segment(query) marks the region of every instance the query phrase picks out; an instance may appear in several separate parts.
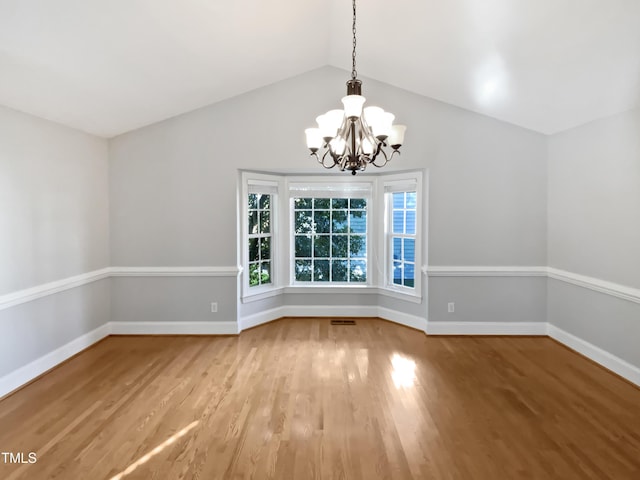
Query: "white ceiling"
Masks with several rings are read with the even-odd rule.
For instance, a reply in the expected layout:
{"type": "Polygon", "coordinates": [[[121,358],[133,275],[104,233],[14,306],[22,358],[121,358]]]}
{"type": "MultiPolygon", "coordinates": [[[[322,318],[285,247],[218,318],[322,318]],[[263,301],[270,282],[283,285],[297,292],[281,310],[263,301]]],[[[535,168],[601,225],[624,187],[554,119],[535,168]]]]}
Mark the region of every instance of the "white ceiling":
{"type": "MultiPolygon", "coordinates": [[[[0,0],[0,104],[96,134],[107,138],[328,64],[351,71],[351,0],[0,0]]],[[[544,133],[553,133],[640,105],[640,0],[360,0],[358,4],[358,70],[359,74],[544,133]]]]}

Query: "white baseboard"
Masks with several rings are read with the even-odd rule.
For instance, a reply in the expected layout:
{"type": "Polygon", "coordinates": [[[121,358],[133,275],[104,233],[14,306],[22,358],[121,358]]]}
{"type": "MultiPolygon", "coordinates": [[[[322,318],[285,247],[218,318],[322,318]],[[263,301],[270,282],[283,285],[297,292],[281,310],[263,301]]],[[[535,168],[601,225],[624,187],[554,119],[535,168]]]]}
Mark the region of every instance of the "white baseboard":
{"type": "Polygon", "coordinates": [[[110,322],[110,333],[114,335],[215,335],[235,335],[239,334],[237,322],[225,322],[110,322]]]}
{"type": "Polygon", "coordinates": [[[0,379],[0,398],[32,380],[100,340],[106,337],[110,334],[110,325],[106,324],[75,339],[51,352],[8,374],[0,379]]]}
{"type": "Polygon", "coordinates": [[[281,307],[282,311],[282,316],[291,317],[377,317],[378,306],[365,305],[361,306],[357,305],[290,305],[281,307]]]}
{"type": "Polygon", "coordinates": [[[380,307],[367,305],[362,306],[346,305],[348,306],[326,305],[289,305],[274,308],[255,314],[240,318],[239,323],[240,331],[257,326],[284,317],[380,317],[404,325],[424,331],[424,326],[427,324],[425,319],[380,307]]]}
{"type": "Polygon", "coordinates": [[[261,325],[270,322],[279,318],[283,317],[283,307],[278,307],[271,309],[267,310],[254,314],[238,318],[238,329],[241,333],[241,331],[261,325]]]}
{"type": "Polygon", "coordinates": [[[429,335],[534,335],[547,336],[547,322],[428,322],[426,332],[429,335]]]}
{"type": "Polygon", "coordinates": [[[596,346],[557,327],[549,324],[548,335],[552,338],[617,374],[636,385],[640,386],[640,368],[639,368],[596,346]]]}
{"type": "Polygon", "coordinates": [[[378,307],[377,317],[412,328],[422,331],[426,333],[427,325],[427,320],[424,318],[400,312],[390,309],[382,307],[378,307]]]}

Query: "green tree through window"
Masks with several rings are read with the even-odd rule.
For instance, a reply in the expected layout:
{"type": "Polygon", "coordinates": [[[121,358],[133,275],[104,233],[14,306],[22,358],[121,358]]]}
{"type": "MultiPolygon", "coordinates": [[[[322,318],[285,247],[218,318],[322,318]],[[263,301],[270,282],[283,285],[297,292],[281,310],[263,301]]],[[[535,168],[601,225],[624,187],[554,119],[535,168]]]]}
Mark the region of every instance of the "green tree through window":
{"type": "Polygon", "coordinates": [[[254,287],[267,284],[271,284],[272,270],[272,228],[271,223],[272,201],[272,196],[268,194],[260,194],[252,193],[248,195],[248,232],[249,286],[254,287]]]}
{"type": "Polygon", "coordinates": [[[367,200],[362,198],[294,198],[294,273],[296,282],[335,282],[344,283],[348,282],[363,283],[367,281],[367,200]]]}

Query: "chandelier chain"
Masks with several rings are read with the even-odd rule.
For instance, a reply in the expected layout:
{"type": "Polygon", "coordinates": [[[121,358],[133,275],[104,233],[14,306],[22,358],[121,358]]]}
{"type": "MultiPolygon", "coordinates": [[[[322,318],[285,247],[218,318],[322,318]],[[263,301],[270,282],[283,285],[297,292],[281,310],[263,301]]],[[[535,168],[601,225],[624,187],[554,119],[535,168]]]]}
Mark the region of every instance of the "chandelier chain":
{"type": "Polygon", "coordinates": [[[352,26],[353,40],[352,63],[352,78],[354,81],[357,77],[356,62],[356,0],[353,0],[353,21],[352,26]]]}

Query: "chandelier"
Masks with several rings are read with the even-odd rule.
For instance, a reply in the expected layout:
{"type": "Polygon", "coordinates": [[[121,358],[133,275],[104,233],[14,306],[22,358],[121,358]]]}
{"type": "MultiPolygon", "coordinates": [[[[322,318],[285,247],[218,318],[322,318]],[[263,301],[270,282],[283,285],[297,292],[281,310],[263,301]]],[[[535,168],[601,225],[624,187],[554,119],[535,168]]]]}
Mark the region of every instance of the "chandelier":
{"type": "Polygon", "coordinates": [[[324,168],[338,167],[340,171],[348,170],[354,175],[359,171],[364,171],[369,164],[380,168],[387,164],[402,145],[406,126],[393,124],[395,116],[379,107],[371,106],[363,108],[366,99],[361,94],[362,82],[357,78],[356,63],[356,0],[353,0],[353,21],[352,26],[353,40],[351,80],[347,81],[347,95],[342,98],[344,109],[331,110],[316,118],[318,128],[309,128],[305,130],[307,145],[312,154],[324,168]],[[319,154],[320,148],[325,151],[319,154]]]}

